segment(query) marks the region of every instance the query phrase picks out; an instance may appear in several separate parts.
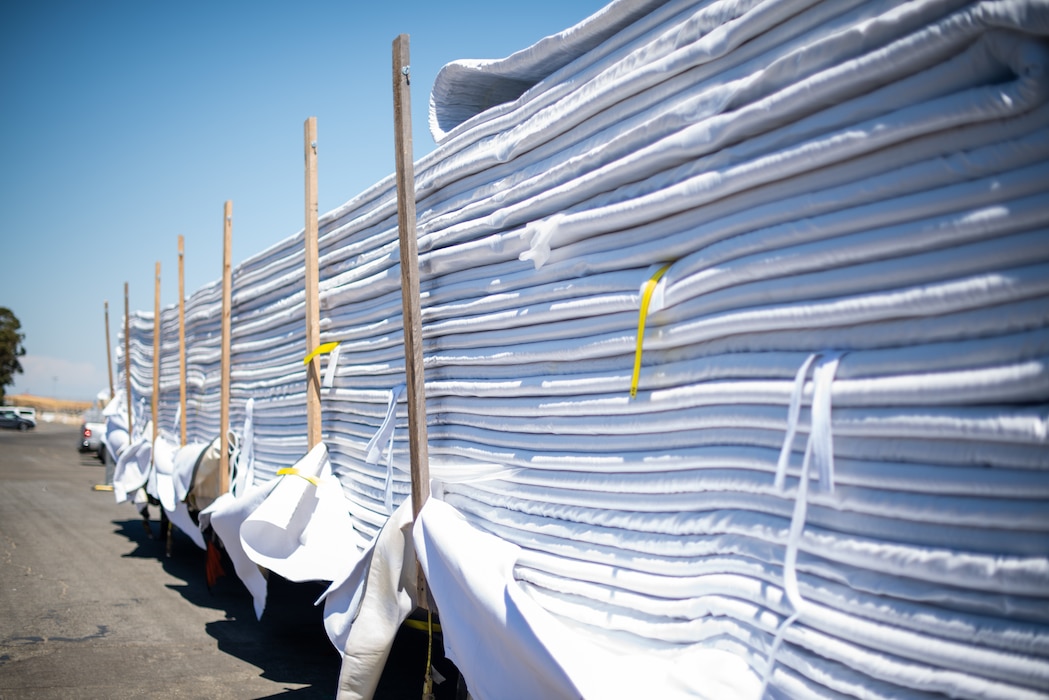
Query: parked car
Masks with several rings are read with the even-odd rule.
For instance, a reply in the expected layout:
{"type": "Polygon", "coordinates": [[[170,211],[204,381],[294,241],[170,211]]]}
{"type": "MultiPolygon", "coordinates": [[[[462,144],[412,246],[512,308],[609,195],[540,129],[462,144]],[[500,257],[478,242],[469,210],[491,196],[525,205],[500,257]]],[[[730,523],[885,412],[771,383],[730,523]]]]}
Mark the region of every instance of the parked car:
{"type": "Polygon", "coordinates": [[[5,410],[11,410],[18,415],[30,421],[35,428],[37,421],[36,411],[33,407],[13,406],[5,407],[5,410]]]}
{"type": "Polygon", "coordinates": [[[101,412],[97,410],[91,410],[84,413],[80,431],[80,440],[78,448],[80,453],[92,452],[101,459],[103,447],[102,437],[105,431],[105,420],[101,412]]]}
{"type": "Polygon", "coordinates": [[[0,428],[16,429],[21,431],[32,430],[35,426],[35,422],[9,409],[0,410],[0,428]]]}

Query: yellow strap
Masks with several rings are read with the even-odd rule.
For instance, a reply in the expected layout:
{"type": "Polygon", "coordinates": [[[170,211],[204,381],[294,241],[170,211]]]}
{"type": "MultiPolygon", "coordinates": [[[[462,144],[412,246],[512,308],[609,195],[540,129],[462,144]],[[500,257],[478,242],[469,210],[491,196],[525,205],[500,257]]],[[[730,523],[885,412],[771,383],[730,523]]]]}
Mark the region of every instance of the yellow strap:
{"type": "Polygon", "coordinates": [[[635,359],[630,389],[630,398],[636,398],[642,359],[644,330],[651,298],[660,280],[673,263],[667,263],[660,268],[645,284],[643,288],[638,325],[635,359]]]}
{"type": "MultiPolygon", "coordinates": [[[[427,623],[420,620],[416,620],[408,618],[403,621],[403,625],[418,630],[428,630],[429,628],[427,623]]],[[[441,632],[441,627],[439,623],[431,623],[433,632],[441,632]]]]}
{"type": "Polygon", "coordinates": [[[325,343],[320,345],[304,357],[303,364],[308,365],[310,361],[319,355],[331,352],[339,343],[338,341],[325,343]]]}
{"type": "Polygon", "coordinates": [[[309,482],[315,486],[319,486],[320,482],[318,478],[301,474],[296,468],[281,468],[276,472],[277,476],[291,475],[298,476],[309,482]]]}

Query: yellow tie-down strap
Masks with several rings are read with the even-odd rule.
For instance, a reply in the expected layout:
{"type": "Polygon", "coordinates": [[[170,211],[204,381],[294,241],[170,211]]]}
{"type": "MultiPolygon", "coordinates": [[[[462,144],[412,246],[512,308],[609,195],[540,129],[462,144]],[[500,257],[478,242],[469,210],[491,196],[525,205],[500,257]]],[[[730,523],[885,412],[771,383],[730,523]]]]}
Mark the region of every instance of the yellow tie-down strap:
{"type": "Polygon", "coordinates": [[[340,343],[336,341],[322,344],[306,355],[303,361],[303,365],[308,365],[312,359],[322,354],[329,353],[340,343]]]}
{"type": "Polygon", "coordinates": [[[320,481],[317,477],[307,476],[300,473],[298,469],[294,468],[281,468],[276,472],[277,476],[293,475],[304,479],[315,486],[320,486],[320,481]]]}
{"type": "Polygon", "coordinates": [[[648,311],[652,296],[660,280],[673,263],[667,263],[657,270],[645,284],[642,290],[642,295],[638,325],[635,358],[630,389],[630,398],[636,398],[642,359],[644,333],[648,311]]]}
{"type": "Polygon", "coordinates": [[[410,628],[418,630],[427,631],[431,629],[435,632],[441,632],[441,627],[439,623],[426,622],[409,618],[406,618],[402,624],[410,628]]]}

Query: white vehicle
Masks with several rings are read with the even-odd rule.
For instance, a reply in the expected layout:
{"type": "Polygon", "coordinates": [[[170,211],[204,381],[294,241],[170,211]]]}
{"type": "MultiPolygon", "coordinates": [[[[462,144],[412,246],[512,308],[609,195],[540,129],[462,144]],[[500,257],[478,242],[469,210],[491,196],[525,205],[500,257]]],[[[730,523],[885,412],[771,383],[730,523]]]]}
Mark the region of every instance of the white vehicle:
{"type": "Polygon", "coordinates": [[[82,453],[92,451],[99,459],[103,459],[104,444],[102,439],[106,430],[105,419],[100,410],[93,409],[86,412],[83,416],[80,431],[80,437],[77,450],[82,453]]]}

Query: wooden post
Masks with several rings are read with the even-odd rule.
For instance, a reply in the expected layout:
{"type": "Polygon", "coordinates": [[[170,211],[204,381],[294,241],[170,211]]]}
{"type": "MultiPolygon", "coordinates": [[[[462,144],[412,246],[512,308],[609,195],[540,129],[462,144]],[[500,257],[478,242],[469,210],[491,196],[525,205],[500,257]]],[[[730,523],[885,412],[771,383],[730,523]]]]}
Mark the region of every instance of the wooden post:
{"type": "Polygon", "coordinates": [[[184,236],[178,235],[178,281],[179,309],[178,313],[179,323],[179,373],[180,395],[179,401],[180,429],[180,445],[185,445],[187,440],[186,370],[185,365],[186,359],[185,350],[185,303],[184,280],[184,236]]]}
{"type": "Polygon", "coordinates": [[[115,392],[113,372],[113,367],[111,353],[110,330],[109,321],[108,300],[104,301],[105,319],[106,348],[107,356],[107,365],[109,384],[109,394],[111,399],[115,396],[115,392]]]}
{"type": "Polygon", "coordinates": [[[220,432],[220,495],[229,491],[229,473],[228,435],[229,421],[231,365],[230,351],[231,335],[231,261],[232,201],[226,200],[224,207],[224,218],[222,292],[221,343],[220,432]]]}
{"type": "MultiPolygon", "coordinates": [[[[396,174],[403,317],[408,408],[410,457],[413,517],[417,518],[429,494],[428,450],[423,359],[422,349],[419,271],[417,241],[415,192],[411,118],[409,58],[409,35],[401,34],[393,41],[393,76],[396,174]]],[[[421,568],[418,579],[418,604],[424,608],[429,608],[426,583],[421,568]]]]}
{"type": "Polygon", "coordinates": [[[124,283],[124,299],[125,305],[124,324],[124,345],[126,402],[127,414],[127,428],[129,441],[133,433],[133,415],[130,368],[130,337],[129,300],[129,293],[128,282],[124,283]]]}
{"type": "Polygon", "coordinates": [[[151,403],[152,433],[152,442],[156,442],[159,426],[159,414],[160,352],[160,298],[161,276],[161,264],[158,260],[155,265],[155,294],[153,340],[153,386],[151,403]]]}
{"type": "MultiPolygon", "coordinates": [[[[304,124],[305,188],[305,276],[306,354],[312,353],[320,344],[318,245],[317,142],[316,117],[309,117],[304,124]]],[[[314,356],[307,365],[307,427],[308,445],[310,450],[321,441],[321,413],[319,357],[314,356]]]]}

